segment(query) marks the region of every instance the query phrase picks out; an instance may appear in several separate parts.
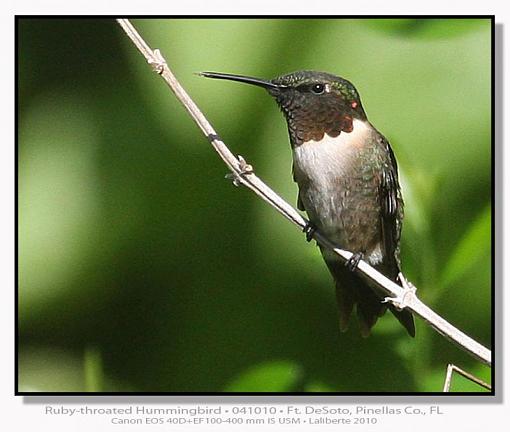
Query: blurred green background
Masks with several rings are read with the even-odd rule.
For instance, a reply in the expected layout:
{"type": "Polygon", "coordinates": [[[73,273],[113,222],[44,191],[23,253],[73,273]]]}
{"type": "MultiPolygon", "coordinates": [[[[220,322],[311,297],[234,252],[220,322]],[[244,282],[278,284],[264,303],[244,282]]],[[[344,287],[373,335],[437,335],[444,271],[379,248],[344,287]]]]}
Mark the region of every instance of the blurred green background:
{"type": "MultiPolygon", "coordinates": [[[[315,245],[262,201],[224,179],[226,169],[189,117],[112,19],[19,19],[18,28],[19,391],[220,392],[224,391],[389,392],[441,391],[447,363],[453,362],[489,382],[491,372],[417,320],[417,338],[411,340],[390,313],[379,321],[369,339],[361,339],[354,319],[348,333],[339,334],[332,281],[315,245]]],[[[491,28],[489,19],[164,19],[132,21],[151,46],[161,50],[169,65],[235,154],[242,154],[264,180],[293,205],[297,192],[291,176],[291,155],[285,122],[272,98],[259,88],[199,78],[194,72],[212,70],[269,78],[299,69],[324,70],[350,79],[359,91],[369,119],[391,142],[399,163],[406,208],[402,253],[404,273],[418,287],[420,297],[448,320],[490,348],[491,340],[491,124],[491,28]]],[[[452,391],[481,391],[480,387],[455,377],[452,391]]]]}

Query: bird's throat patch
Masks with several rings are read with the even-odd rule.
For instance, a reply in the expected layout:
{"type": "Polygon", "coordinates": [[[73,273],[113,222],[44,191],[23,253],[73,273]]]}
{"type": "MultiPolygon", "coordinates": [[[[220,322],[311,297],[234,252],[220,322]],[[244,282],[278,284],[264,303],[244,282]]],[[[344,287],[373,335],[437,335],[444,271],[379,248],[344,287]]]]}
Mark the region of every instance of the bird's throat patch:
{"type": "Polygon", "coordinates": [[[337,137],[342,133],[351,133],[353,130],[353,117],[348,114],[339,114],[333,116],[329,115],[324,118],[317,118],[302,116],[297,116],[293,119],[289,119],[288,126],[292,144],[296,146],[308,141],[319,141],[323,139],[325,134],[333,138],[337,137]]]}

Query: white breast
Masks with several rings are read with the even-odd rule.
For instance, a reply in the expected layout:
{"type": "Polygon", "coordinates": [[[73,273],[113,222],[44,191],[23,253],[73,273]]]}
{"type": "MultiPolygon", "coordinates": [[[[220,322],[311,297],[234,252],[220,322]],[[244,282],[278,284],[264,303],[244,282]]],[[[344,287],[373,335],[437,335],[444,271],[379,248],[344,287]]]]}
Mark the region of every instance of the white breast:
{"type": "Polygon", "coordinates": [[[353,131],[349,133],[343,132],[336,137],[329,137],[326,133],[321,141],[310,140],[294,148],[293,156],[296,179],[299,183],[300,177],[306,179],[315,183],[317,188],[329,189],[330,184],[332,177],[337,177],[342,175],[349,169],[357,155],[363,142],[370,130],[369,126],[366,122],[358,120],[353,120],[353,131]]]}

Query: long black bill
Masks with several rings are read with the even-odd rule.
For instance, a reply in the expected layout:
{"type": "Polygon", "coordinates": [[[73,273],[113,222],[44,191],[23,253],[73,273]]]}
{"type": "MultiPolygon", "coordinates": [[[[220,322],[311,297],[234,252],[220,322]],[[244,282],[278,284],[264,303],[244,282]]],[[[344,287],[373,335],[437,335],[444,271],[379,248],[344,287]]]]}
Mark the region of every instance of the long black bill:
{"type": "Polygon", "coordinates": [[[198,75],[210,78],[236,81],[249,84],[259,86],[268,89],[279,89],[287,87],[283,85],[278,85],[266,80],[245,76],[231,74],[211,72],[199,72],[198,75]]]}

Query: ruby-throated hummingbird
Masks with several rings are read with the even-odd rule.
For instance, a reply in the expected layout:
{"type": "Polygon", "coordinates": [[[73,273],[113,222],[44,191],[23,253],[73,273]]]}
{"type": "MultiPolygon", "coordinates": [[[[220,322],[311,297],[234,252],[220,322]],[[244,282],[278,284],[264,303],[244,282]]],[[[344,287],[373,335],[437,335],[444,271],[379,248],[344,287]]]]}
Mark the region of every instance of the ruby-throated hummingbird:
{"type": "Polygon", "coordinates": [[[394,154],[387,140],[368,120],[355,87],[347,80],[328,73],[311,71],[300,71],[267,80],[237,75],[209,72],[200,73],[205,77],[237,81],[263,87],[272,95],[286,117],[293,155],[293,176],[298,185],[298,208],[307,212],[313,229],[317,229],[340,247],[355,253],[346,264],[330,250],[321,247],[321,252],[335,281],[341,331],[347,330],[352,309],[356,306],[361,334],[367,336],[379,317],[389,309],[413,337],[415,332],[412,314],[406,310],[399,311],[386,303],[353,271],[362,258],[390,279],[402,286],[398,276],[400,269],[400,239],[403,216],[403,202],[398,177],[397,165],[394,154]]]}

